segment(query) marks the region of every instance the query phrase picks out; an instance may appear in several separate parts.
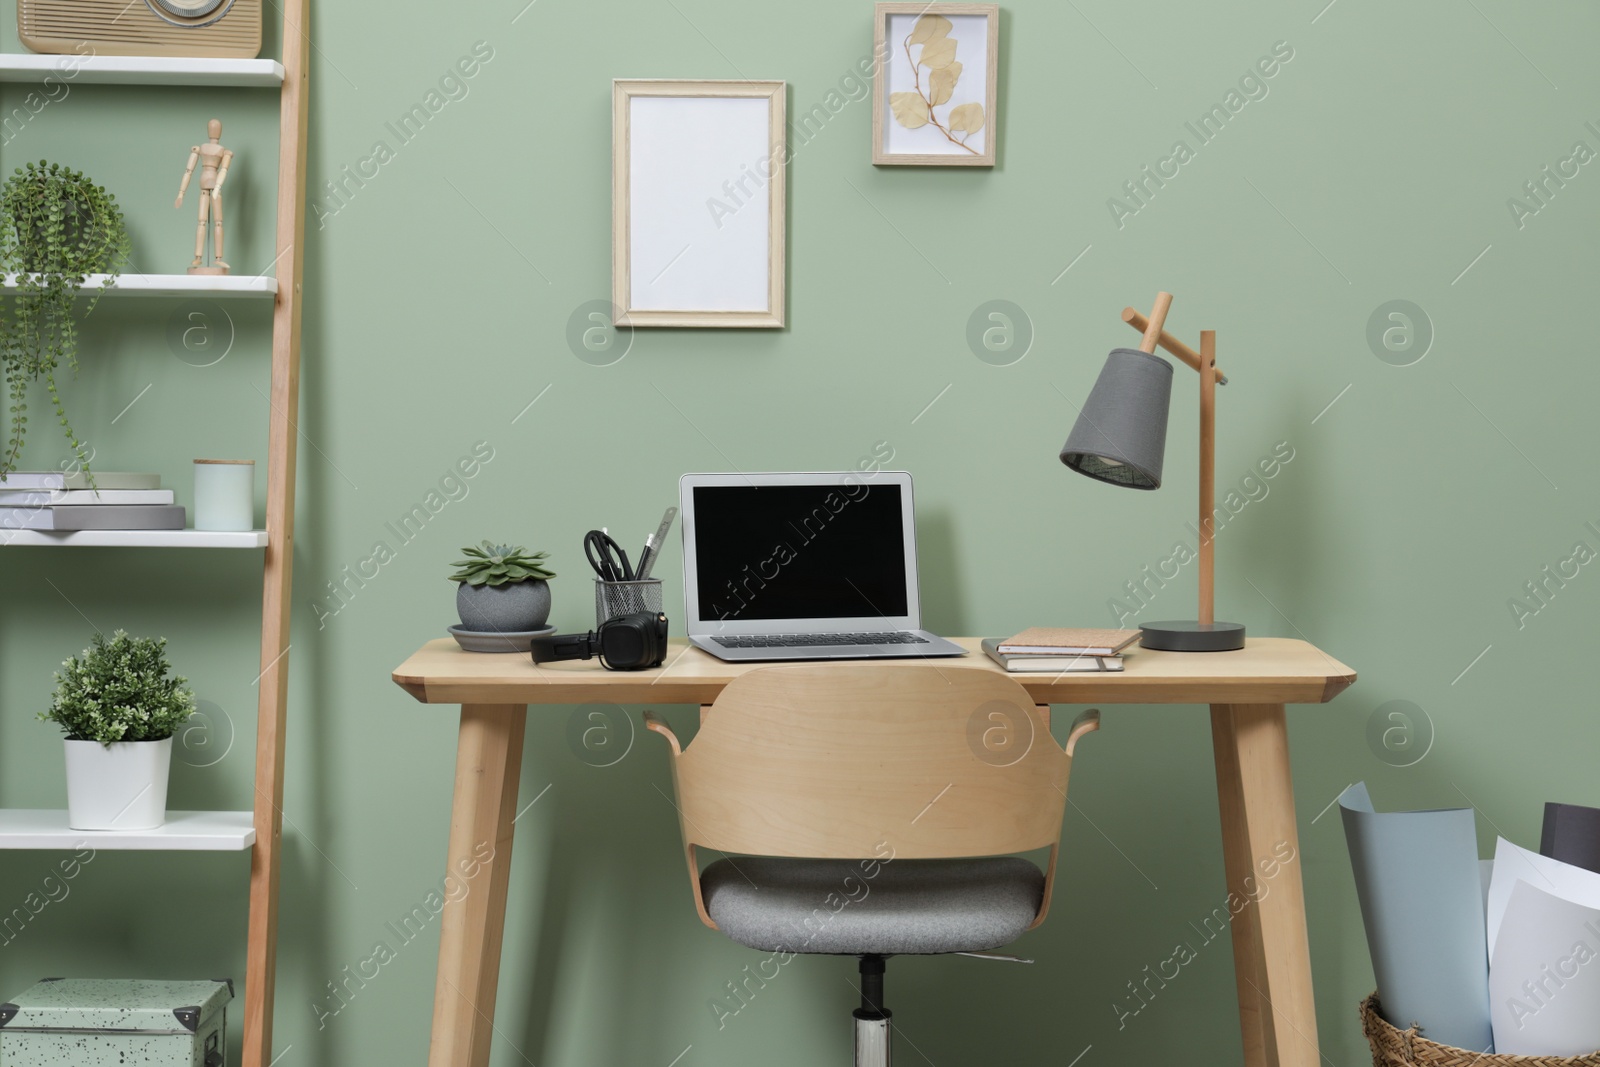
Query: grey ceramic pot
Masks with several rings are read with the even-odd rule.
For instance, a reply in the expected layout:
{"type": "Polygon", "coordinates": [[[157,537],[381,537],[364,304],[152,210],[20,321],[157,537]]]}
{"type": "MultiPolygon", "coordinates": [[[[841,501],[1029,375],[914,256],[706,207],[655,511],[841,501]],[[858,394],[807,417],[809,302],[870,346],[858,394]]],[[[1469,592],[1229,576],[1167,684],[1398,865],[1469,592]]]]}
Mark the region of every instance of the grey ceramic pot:
{"type": "Polygon", "coordinates": [[[547,580],[529,580],[500,586],[472,586],[464,582],[459,584],[456,603],[463,628],[476,632],[523,633],[538,630],[545,626],[551,606],[551,596],[547,580]]]}

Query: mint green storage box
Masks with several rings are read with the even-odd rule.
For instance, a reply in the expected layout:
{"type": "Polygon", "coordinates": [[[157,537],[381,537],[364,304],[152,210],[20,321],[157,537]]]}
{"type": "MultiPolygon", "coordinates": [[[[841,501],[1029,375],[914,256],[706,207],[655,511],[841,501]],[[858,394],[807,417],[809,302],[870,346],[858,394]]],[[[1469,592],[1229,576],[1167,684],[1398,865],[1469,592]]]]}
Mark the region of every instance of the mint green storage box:
{"type": "Polygon", "coordinates": [[[0,1008],[0,1067],[225,1067],[226,1007],[233,994],[229,981],[88,980],[55,978],[42,980],[0,1008]]]}

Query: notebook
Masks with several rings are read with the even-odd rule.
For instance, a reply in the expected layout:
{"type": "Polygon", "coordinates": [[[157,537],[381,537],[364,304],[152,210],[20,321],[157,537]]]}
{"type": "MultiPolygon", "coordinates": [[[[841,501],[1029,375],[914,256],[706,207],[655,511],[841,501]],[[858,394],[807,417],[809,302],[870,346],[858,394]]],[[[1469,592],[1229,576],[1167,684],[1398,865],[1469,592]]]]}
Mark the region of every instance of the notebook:
{"type": "Polygon", "coordinates": [[[0,506],[34,507],[100,505],[173,505],[174,493],[171,489],[138,490],[90,489],[72,490],[17,490],[0,488],[0,506]]]}
{"type": "Polygon", "coordinates": [[[1141,631],[1125,629],[1063,628],[1031,627],[999,643],[998,652],[1009,655],[1073,655],[1108,656],[1116,654],[1139,638],[1141,631]]]}
{"type": "MultiPolygon", "coordinates": [[[[15,471],[0,481],[0,489],[82,490],[91,488],[89,476],[81,471],[29,472],[15,471]]],[[[155,473],[119,472],[95,471],[94,476],[94,487],[104,490],[154,490],[160,488],[160,475],[155,473]]]]}
{"type": "Polygon", "coordinates": [[[987,638],[981,642],[984,651],[1008,672],[1021,673],[1117,672],[1123,671],[1123,660],[1121,656],[1069,655],[1042,655],[1036,654],[1008,655],[1000,651],[1001,639],[987,638]]]}
{"type": "Polygon", "coordinates": [[[176,530],[186,528],[186,510],[181,506],[141,505],[79,505],[59,507],[0,507],[0,532],[11,530],[97,531],[158,530],[176,530]]]}

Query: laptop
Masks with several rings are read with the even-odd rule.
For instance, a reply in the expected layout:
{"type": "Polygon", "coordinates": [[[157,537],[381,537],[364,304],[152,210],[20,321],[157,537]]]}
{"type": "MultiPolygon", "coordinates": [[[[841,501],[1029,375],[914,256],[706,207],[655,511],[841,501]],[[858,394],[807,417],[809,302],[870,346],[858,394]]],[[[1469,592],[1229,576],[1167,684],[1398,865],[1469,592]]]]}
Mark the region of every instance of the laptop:
{"type": "Polygon", "coordinates": [[[921,628],[911,476],[907,472],[873,472],[724,474],[689,474],[680,479],[688,637],[694,644],[727,662],[757,661],[940,657],[965,655],[964,649],[921,628]]]}

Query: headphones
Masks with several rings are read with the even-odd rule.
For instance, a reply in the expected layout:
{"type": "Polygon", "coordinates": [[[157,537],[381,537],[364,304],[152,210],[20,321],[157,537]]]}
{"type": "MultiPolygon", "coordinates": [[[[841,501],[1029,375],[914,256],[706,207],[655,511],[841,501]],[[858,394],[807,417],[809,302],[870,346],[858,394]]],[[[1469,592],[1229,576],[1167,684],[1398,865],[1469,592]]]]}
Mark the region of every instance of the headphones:
{"type": "Polygon", "coordinates": [[[666,614],[658,612],[637,612],[608,618],[597,630],[582,634],[553,635],[533,638],[531,644],[532,661],[536,663],[564,660],[598,658],[605,669],[622,671],[659,667],[665,659],[668,624],[666,614]]]}

